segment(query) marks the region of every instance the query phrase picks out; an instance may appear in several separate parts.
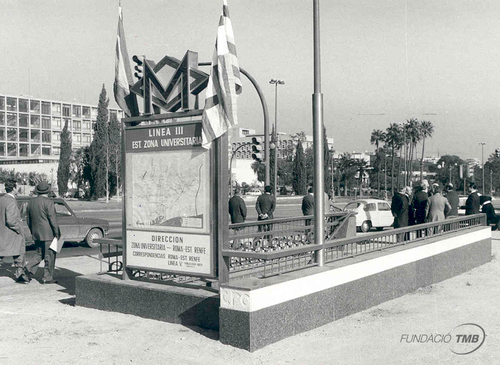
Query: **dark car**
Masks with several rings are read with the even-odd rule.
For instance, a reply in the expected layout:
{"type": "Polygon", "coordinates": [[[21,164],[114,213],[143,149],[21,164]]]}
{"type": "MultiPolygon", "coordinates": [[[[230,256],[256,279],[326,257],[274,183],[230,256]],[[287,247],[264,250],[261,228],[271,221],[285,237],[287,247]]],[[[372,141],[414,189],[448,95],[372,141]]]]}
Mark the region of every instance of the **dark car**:
{"type": "MultiPolygon", "coordinates": [[[[99,244],[95,240],[107,235],[109,230],[109,222],[105,220],[92,218],[81,218],[77,216],[62,198],[51,198],[55,205],[57,220],[60,227],[62,239],[66,242],[84,242],[90,247],[97,247],[99,244]]],[[[28,202],[34,197],[24,196],[18,196],[17,199],[20,210],[23,227],[27,244],[32,244],[33,240],[26,222],[26,217],[28,202]]]]}

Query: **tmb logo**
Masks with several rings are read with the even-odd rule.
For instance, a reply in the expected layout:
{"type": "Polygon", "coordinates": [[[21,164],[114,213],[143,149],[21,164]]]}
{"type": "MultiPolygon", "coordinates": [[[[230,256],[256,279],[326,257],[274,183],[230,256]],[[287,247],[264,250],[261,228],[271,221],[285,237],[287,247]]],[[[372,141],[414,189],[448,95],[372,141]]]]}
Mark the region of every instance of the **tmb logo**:
{"type": "Polygon", "coordinates": [[[485,340],[486,336],[484,329],[480,326],[476,324],[472,323],[466,323],[456,327],[452,332],[452,338],[450,342],[450,350],[454,353],[458,355],[466,355],[471,353],[475,351],[480,348],[483,344],[485,340]]]}

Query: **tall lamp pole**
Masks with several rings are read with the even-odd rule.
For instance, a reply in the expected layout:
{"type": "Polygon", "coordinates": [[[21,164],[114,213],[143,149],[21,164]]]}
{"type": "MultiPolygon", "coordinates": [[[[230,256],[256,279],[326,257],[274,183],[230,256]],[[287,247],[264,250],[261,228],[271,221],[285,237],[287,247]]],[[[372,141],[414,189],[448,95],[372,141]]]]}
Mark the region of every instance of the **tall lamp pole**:
{"type": "Polygon", "coordinates": [[[324,266],[324,198],[324,174],[323,133],[323,96],[321,92],[321,71],[320,48],[320,17],[319,0],[313,0],[313,22],[314,66],[314,93],[312,98],[313,110],[313,130],[314,162],[314,232],[315,242],[320,248],[316,253],[315,262],[320,266],[324,266]]]}
{"type": "Polygon", "coordinates": [[[278,85],[283,85],[286,83],[282,80],[274,79],[272,79],[268,82],[275,85],[275,115],[274,134],[273,139],[275,146],[274,151],[275,155],[274,162],[274,188],[277,196],[278,192],[277,169],[277,165],[278,145],[279,147],[278,139],[278,135],[277,120],[278,122],[277,114],[278,96],[277,92],[278,88],[278,85]]]}
{"type": "Polygon", "coordinates": [[[482,157],[481,161],[482,167],[482,192],[483,196],[485,194],[485,190],[484,185],[485,185],[484,168],[484,145],[487,143],[485,142],[479,142],[479,145],[481,145],[482,151],[482,157]]]}

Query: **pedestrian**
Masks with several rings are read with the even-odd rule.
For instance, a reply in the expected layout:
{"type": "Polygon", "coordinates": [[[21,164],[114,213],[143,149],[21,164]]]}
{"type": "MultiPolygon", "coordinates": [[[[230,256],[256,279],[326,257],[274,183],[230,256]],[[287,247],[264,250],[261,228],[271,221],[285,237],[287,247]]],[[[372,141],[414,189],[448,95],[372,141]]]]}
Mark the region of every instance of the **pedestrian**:
{"type": "MultiPolygon", "coordinates": [[[[314,202],[313,189],[314,188],[310,187],[307,194],[303,197],[302,202],[302,207],[301,207],[303,215],[306,216],[314,215],[314,202]]],[[[311,225],[312,219],[306,219],[305,221],[305,225],[307,226],[311,225]]]]}
{"type": "MultiPolygon", "coordinates": [[[[258,215],[258,221],[264,220],[273,219],[273,213],[275,209],[276,205],[276,201],[275,197],[271,195],[272,190],[270,186],[265,186],[264,193],[258,197],[256,203],[255,207],[257,211],[258,215]]],[[[266,225],[259,225],[258,231],[268,231],[272,229],[271,223],[266,225]]]]}
{"type": "Polygon", "coordinates": [[[497,230],[500,219],[500,215],[499,217],[495,212],[495,209],[492,204],[492,198],[489,196],[480,196],[480,202],[482,205],[481,212],[486,214],[487,216],[487,224],[489,225],[493,225],[491,230],[497,230]]]}
{"type": "Polygon", "coordinates": [[[6,194],[0,197],[0,261],[6,256],[12,256],[14,261],[15,273],[16,282],[29,284],[30,280],[29,276],[25,268],[25,239],[22,228],[21,221],[20,211],[18,207],[16,197],[17,193],[16,188],[16,183],[12,181],[5,181],[5,188],[6,194]]]}
{"type": "Polygon", "coordinates": [[[451,218],[458,217],[458,215],[459,197],[457,193],[454,189],[452,183],[448,183],[446,186],[446,198],[450,204],[451,208],[446,217],[447,218],[451,218]]]}
{"type": "Polygon", "coordinates": [[[247,210],[246,205],[244,201],[240,195],[240,188],[235,188],[233,197],[229,201],[229,213],[231,217],[231,224],[240,223],[244,223],[246,219],[247,214],[247,210]]]}
{"type": "Polygon", "coordinates": [[[433,195],[428,199],[427,212],[426,217],[427,215],[427,222],[435,222],[444,220],[447,213],[451,210],[451,206],[447,199],[442,195],[442,190],[439,185],[433,189],[433,195]]]}
{"type": "Polygon", "coordinates": [[[479,214],[480,210],[480,198],[478,192],[477,194],[476,186],[474,182],[471,182],[469,186],[469,195],[466,201],[465,208],[465,215],[479,214]]]}
{"type": "Polygon", "coordinates": [[[420,224],[425,223],[426,219],[426,212],[428,200],[428,189],[429,185],[427,180],[423,180],[420,184],[413,196],[412,203],[412,207],[414,212],[414,216],[415,224],[420,224]]]}
{"type": "Polygon", "coordinates": [[[38,269],[39,264],[43,259],[45,264],[44,273],[42,284],[47,284],[58,283],[54,278],[54,273],[56,256],[56,252],[49,247],[54,237],[60,239],[61,235],[56,216],[54,202],[48,198],[50,187],[47,182],[43,181],[36,186],[34,191],[38,196],[30,200],[27,209],[27,222],[33,238],[35,242],[34,246],[36,250],[35,254],[26,266],[31,275],[35,275],[38,269]]]}
{"type": "Polygon", "coordinates": [[[391,209],[394,219],[394,228],[399,228],[408,226],[408,218],[409,204],[409,200],[406,194],[406,187],[403,187],[400,191],[393,196],[392,200],[391,209]]]}

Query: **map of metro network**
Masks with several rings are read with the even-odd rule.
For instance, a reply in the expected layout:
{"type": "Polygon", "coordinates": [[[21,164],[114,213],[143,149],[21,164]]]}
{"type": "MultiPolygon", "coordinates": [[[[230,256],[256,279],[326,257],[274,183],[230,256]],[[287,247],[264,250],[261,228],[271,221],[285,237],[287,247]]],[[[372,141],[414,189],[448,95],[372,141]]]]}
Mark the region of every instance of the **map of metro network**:
{"type": "Polygon", "coordinates": [[[132,178],[132,204],[133,208],[132,225],[136,227],[180,227],[203,228],[203,221],[208,205],[208,189],[206,184],[208,177],[207,161],[204,153],[189,151],[173,151],[166,154],[147,153],[141,154],[135,154],[131,156],[132,178]]]}

